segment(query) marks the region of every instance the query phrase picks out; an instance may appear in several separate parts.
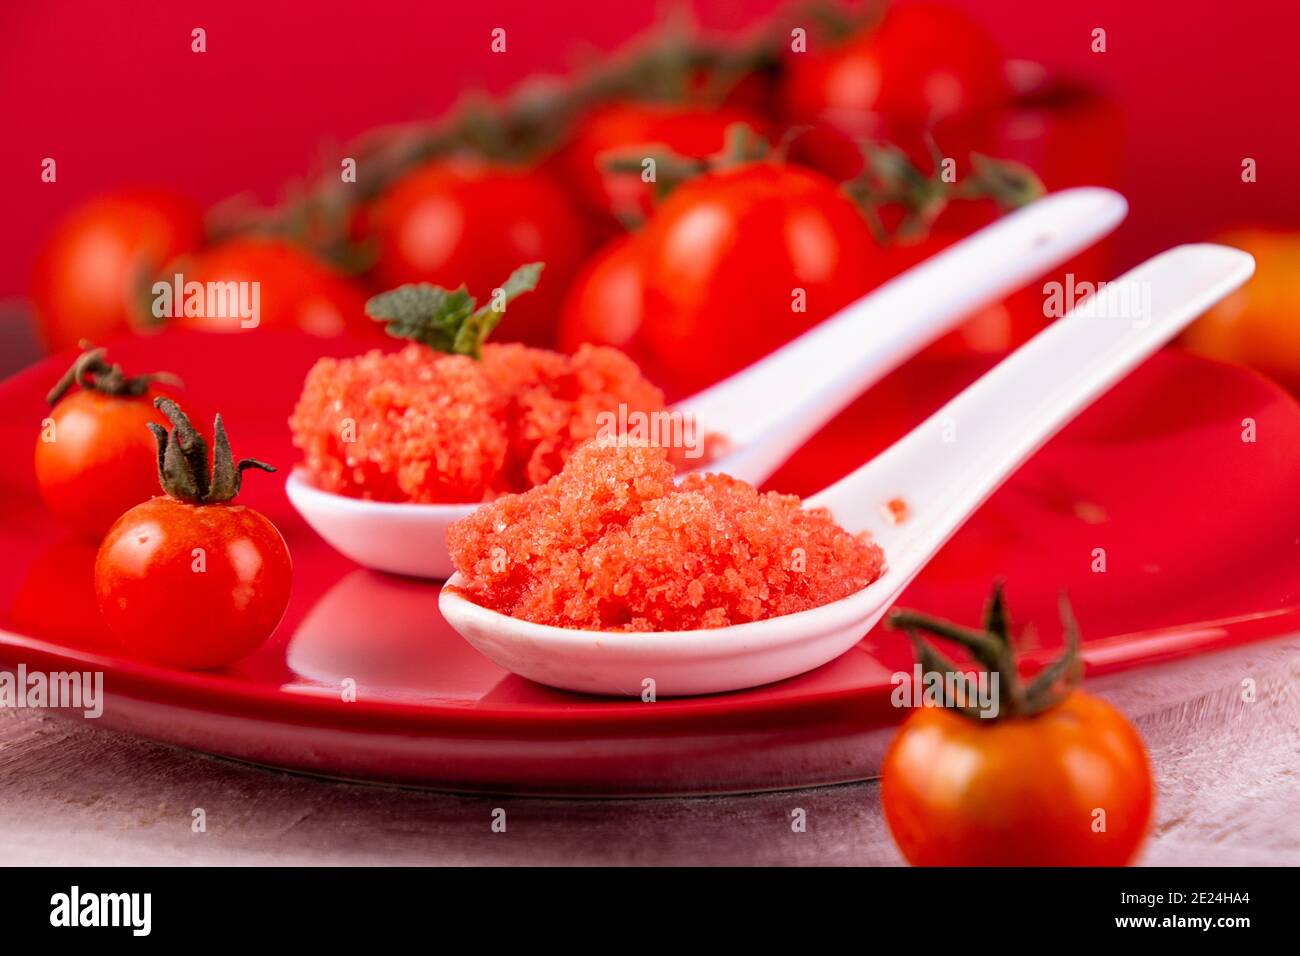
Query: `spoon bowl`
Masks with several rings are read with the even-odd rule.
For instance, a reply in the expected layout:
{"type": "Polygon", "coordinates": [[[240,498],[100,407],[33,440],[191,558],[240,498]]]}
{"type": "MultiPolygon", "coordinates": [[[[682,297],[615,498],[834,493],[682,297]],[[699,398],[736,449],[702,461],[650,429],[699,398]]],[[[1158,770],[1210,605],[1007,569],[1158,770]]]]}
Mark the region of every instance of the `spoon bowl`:
{"type": "Polygon", "coordinates": [[[364,567],[390,573],[439,580],[448,578],[454,570],[444,541],[448,525],[474,512],[478,504],[446,504],[398,503],[354,498],[325,491],[313,485],[305,469],[300,467],[293,470],[286,481],[286,493],[291,503],[313,529],[337,551],[364,567]]]}
{"type": "Polygon", "coordinates": [[[885,611],[871,587],[832,603],[797,614],[714,629],[665,632],[614,632],[577,630],[517,620],[478,605],[457,592],[464,579],[454,574],[440,592],[440,608],[445,618],[469,643],[495,663],[520,676],[553,687],[596,695],[638,697],[652,691],[655,696],[692,696],[759,686],[809,671],[837,657],[856,644],[885,611]]]}
{"type": "MultiPolygon", "coordinates": [[[[987,303],[995,301],[1081,251],[1115,228],[1128,211],[1124,197],[1107,189],[1083,187],[1048,195],[984,228],[888,282],[777,351],[722,382],[676,404],[673,411],[695,419],[698,434],[725,436],[729,451],[706,465],[757,485],[767,478],[807,439],[888,372],[987,303]]],[[[356,499],[315,488],[304,470],[296,468],[286,481],[287,496],[308,524],[338,551],[362,565],[380,571],[443,580],[453,571],[445,543],[446,527],[473,511],[478,504],[426,504],[356,499]]]]}
{"type": "Polygon", "coordinates": [[[853,532],[870,532],[883,549],[888,566],[881,578],[854,594],[818,608],[766,620],[708,630],[644,633],[598,632],[537,625],[477,605],[463,594],[464,579],[455,575],[440,594],[439,608],[451,626],[491,660],[519,675],[557,688],[609,695],[641,695],[652,686],[655,696],[679,696],[736,690],[791,677],[828,662],[851,648],[877,623],[907,585],[960,526],[1014,471],[1057,431],[1209,307],[1237,288],[1254,272],[1253,258],[1239,250],[1209,244],[1182,246],[1162,253],[1102,288],[993,369],[881,455],[807,501],[807,507],[827,507],[839,525],[853,532]],[[898,498],[906,501],[908,517],[897,525],[885,520],[884,504],[898,498]]]}

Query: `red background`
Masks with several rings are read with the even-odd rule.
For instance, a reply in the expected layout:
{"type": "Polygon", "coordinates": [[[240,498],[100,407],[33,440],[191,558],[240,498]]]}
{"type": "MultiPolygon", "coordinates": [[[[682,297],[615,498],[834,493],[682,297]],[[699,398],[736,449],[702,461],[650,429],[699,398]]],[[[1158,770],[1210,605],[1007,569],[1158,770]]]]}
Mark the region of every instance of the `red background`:
{"type": "MultiPolygon", "coordinates": [[[[176,3],[172,0],[137,0],[127,3],[9,0],[0,9],[0,174],[8,223],[0,235],[0,296],[25,293],[35,249],[59,214],[87,196],[115,186],[161,181],[211,202],[249,189],[269,202],[289,179],[306,177],[335,145],[373,125],[437,116],[463,88],[479,85],[498,92],[532,71],[563,72],[584,50],[609,50],[656,20],[655,7],[588,0],[561,2],[399,2],[291,4],[282,0],[176,3]],[[489,53],[489,32],[498,25],[508,30],[508,54],[489,53]],[[190,30],[197,25],[207,30],[208,52],[190,53],[190,30]],[[48,155],[58,161],[58,183],[40,182],[40,163],[48,155]]],[[[1119,242],[1125,260],[1244,221],[1300,225],[1300,191],[1295,182],[1300,135],[1292,100],[1300,5],[1280,0],[1240,5],[1193,0],[1175,5],[1127,0],[1063,3],[950,1],[987,24],[1010,56],[1033,59],[1110,91],[1125,106],[1129,124],[1124,187],[1133,209],[1119,242]],[[1247,155],[1258,160],[1259,182],[1242,184],[1240,161],[1247,155]],[[1108,53],[1090,52],[1092,28],[1107,29],[1108,53]]],[[[781,4],[772,0],[699,0],[693,5],[703,25],[727,31],[751,24],[781,4]]]]}

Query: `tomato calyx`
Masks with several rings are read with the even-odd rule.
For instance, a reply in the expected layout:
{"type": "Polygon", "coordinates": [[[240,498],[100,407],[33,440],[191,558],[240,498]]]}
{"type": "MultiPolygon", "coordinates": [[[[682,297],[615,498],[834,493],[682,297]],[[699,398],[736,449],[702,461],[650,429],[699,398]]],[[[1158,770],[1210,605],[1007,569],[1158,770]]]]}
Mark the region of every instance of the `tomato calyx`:
{"type": "Polygon", "coordinates": [[[506,304],[518,296],[536,288],[544,263],[534,262],[517,268],[493,294],[490,304],[479,307],[464,285],[452,291],[429,283],[406,284],[368,299],[365,309],[368,316],[384,324],[388,335],[421,343],[438,352],[481,359],[483,344],[504,317],[506,304]]]}
{"type": "Polygon", "coordinates": [[[864,162],[863,170],[857,177],[844,183],[843,190],[859,206],[881,243],[915,241],[925,237],[941,213],[954,201],[990,199],[1004,211],[1016,209],[1042,196],[1046,190],[1034,172],[1021,164],[972,152],[969,158],[972,172],[956,182],[945,178],[949,162],[932,138],[929,144],[933,165],[932,173],[924,173],[905,151],[890,144],[859,143],[864,162]],[[892,233],[884,226],[879,212],[885,206],[900,206],[904,217],[892,233]]]}
{"type": "Polygon", "coordinates": [[[255,459],[245,459],[235,462],[221,416],[217,414],[214,425],[214,447],[210,467],[207,444],[178,405],[167,397],[158,396],[153,403],[173,424],[172,432],[153,422],[147,423],[157,442],[159,479],[164,491],[172,498],[192,504],[219,504],[231,501],[240,491],[243,472],[251,467],[272,473],[277,470],[273,466],[255,459]]]}
{"type": "Polygon", "coordinates": [[[964,648],[989,672],[997,675],[998,706],[995,719],[1034,716],[1059,704],[1070,694],[1082,675],[1079,629],[1066,595],[1060,595],[1060,612],[1066,643],[1064,653],[1028,682],[1021,681],[1002,582],[997,580],[985,609],[981,631],[909,610],[895,610],[886,618],[886,628],[904,631],[914,646],[924,674],[936,673],[945,689],[945,706],[973,719],[989,719],[985,710],[950,698],[945,676],[962,672],[961,668],[921,635],[922,631],[953,642],[964,648]]]}
{"type": "Polygon", "coordinates": [[[806,4],[803,11],[812,21],[817,39],[832,46],[836,46],[877,28],[884,16],[887,3],[883,0],[871,0],[854,8],[847,8],[840,3],[820,1],[806,4]]]}
{"type": "Polygon", "coordinates": [[[154,382],[158,382],[179,387],[181,383],[177,377],[167,372],[151,373],[127,377],[121,365],[109,363],[106,359],[106,348],[92,348],[84,339],[80,344],[83,351],[46,396],[47,403],[52,406],[58,403],[74,386],[115,397],[143,397],[154,382]]]}
{"type": "Polygon", "coordinates": [[[723,149],[705,158],[683,156],[667,148],[648,144],[648,148],[639,149],[635,147],[614,151],[601,158],[601,166],[606,172],[618,174],[627,173],[644,174],[647,162],[653,161],[654,176],[652,180],[654,201],[660,202],[681,185],[701,175],[730,169],[740,165],[768,160],[784,161],[784,144],[774,149],[759,133],[746,123],[733,123],[725,130],[723,149]]]}

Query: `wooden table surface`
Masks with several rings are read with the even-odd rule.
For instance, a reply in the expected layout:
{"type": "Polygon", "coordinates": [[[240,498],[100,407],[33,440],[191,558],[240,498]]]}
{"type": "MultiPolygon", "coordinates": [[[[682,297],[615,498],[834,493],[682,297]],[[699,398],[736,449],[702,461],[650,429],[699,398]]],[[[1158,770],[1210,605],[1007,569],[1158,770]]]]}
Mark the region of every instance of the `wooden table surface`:
{"type": "MultiPolygon", "coordinates": [[[[476,797],[332,782],[237,763],[103,731],[90,722],[30,711],[0,710],[0,864],[291,864],[900,864],[881,816],[877,782],[748,796],[623,800],[571,800],[476,797]],[[806,832],[792,832],[791,813],[806,810],[806,832]],[[206,832],[192,833],[193,809],[204,809],[206,832]],[[506,810],[506,832],[492,832],[496,808],[506,810]]],[[[1114,702],[1135,721],[1148,746],[1158,778],[1157,823],[1141,862],[1172,865],[1300,864],[1300,639],[1299,635],[1092,681],[1087,687],[1114,702]],[[1255,701],[1242,699],[1245,680],[1254,680],[1255,701]]]]}

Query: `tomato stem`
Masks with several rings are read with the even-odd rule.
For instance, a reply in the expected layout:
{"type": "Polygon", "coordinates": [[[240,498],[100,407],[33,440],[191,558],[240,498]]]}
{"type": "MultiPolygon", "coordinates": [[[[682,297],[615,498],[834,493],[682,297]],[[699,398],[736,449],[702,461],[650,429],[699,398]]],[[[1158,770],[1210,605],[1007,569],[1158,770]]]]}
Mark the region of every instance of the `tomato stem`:
{"type": "Polygon", "coordinates": [[[206,442],[177,404],[168,398],[158,396],[153,403],[172,423],[174,430],[170,433],[155,422],[146,423],[157,441],[159,478],[163,489],[170,497],[193,504],[216,504],[229,502],[240,492],[243,472],[251,467],[270,472],[277,471],[273,466],[255,459],[243,459],[235,463],[220,413],[215,417],[213,462],[210,469],[206,442]]]}
{"type": "Polygon", "coordinates": [[[177,377],[167,372],[163,372],[127,377],[120,365],[107,363],[105,348],[92,348],[84,339],[80,344],[83,351],[46,396],[47,403],[52,406],[60,400],[75,386],[113,396],[126,397],[140,397],[146,394],[152,383],[159,382],[179,387],[181,383],[177,377]]]}
{"type": "MultiPolygon", "coordinates": [[[[961,672],[957,665],[921,636],[922,631],[957,644],[966,649],[986,671],[998,675],[998,716],[1026,717],[1041,713],[1057,705],[1067,696],[1082,674],[1078,625],[1066,595],[1060,594],[1059,603],[1065,638],[1065,651],[1026,685],[1021,681],[1002,581],[996,581],[984,612],[982,630],[976,630],[910,610],[895,610],[886,618],[886,627],[904,631],[912,643],[924,674],[935,673],[940,677],[961,672]]],[[[983,718],[986,714],[959,701],[946,700],[947,706],[967,716],[983,718]]]]}

